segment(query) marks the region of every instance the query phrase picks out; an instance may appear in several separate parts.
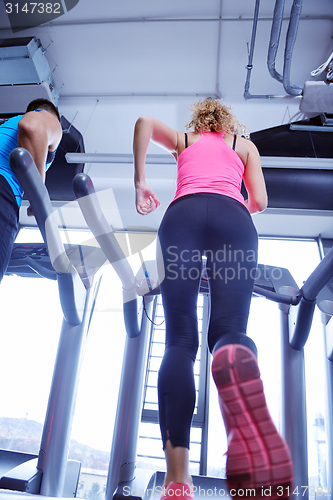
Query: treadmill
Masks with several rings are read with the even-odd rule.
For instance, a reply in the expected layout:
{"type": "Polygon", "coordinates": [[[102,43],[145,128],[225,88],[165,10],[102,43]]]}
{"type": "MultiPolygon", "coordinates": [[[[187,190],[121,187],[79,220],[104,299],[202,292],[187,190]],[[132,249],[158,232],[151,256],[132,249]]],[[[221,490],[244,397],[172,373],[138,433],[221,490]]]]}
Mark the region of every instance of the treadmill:
{"type": "MultiPolygon", "coordinates": [[[[157,472],[151,477],[144,473],[141,479],[135,468],[137,438],[141,412],[144,372],[147,356],[149,322],[147,318],[150,314],[155,294],[159,293],[157,280],[158,272],[153,263],[144,263],[135,277],[122,250],[99,205],[91,179],[85,174],[79,174],[74,180],[74,188],[80,207],[88,225],[98,241],[103,252],[103,258],[99,256],[99,263],[107,257],[123,283],[124,316],[127,335],[107,484],[106,498],[120,497],[139,498],[154,497],[163,481],[163,473],[157,472]]],[[[294,462],[295,484],[307,485],[306,407],[305,400],[304,359],[303,348],[307,339],[318,294],[333,277],[333,252],[332,248],[299,291],[288,270],[281,269],[278,280],[268,265],[255,284],[254,292],[278,303],[281,311],[281,326],[283,346],[283,432],[290,447],[294,462]]],[[[58,232],[47,193],[29,153],[21,148],[12,153],[12,167],[29,198],[43,236],[59,286],[60,297],[67,294],[71,299],[62,302],[66,325],[62,337],[66,337],[66,332],[80,330],[85,319],[89,325],[88,312],[93,308],[85,305],[95,276],[87,276],[85,271],[78,272],[66,256],[57,236],[58,232]],[[36,188],[40,194],[39,201],[32,201],[29,191],[36,188]]],[[[75,393],[73,389],[62,410],[69,416],[63,429],[45,446],[42,439],[41,451],[37,461],[37,471],[41,473],[41,485],[38,493],[49,496],[61,496],[64,489],[71,413],[70,409],[75,393]]],[[[195,487],[228,493],[224,479],[193,476],[195,487]]],[[[54,396],[51,396],[43,434],[52,433],[52,425],[46,423],[58,417],[54,396]]],[[[58,357],[67,356],[66,349],[72,348],[80,359],[82,341],[78,335],[77,345],[66,347],[66,340],[60,340],[58,357]]],[[[57,385],[65,385],[57,368],[57,360],[54,379],[57,385]]],[[[79,365],[75,375],[71,375],[75,387],[78,377],[79,365]]]]}
{"type": "MultiPolygon", "coordinates": [[[[333,277],[333,249],[331,249],[299,290],[288,269],[262,265],[258,266],[259,273],[255,283],[253,294],[262,296],[277,303],[281,313],[282,365],[283,380],[282,395],[282,432],[290,448],[294,464],[294,485],[308,485],[307,430],[305,387],[304,347],[310,331],[317,295],[333,277]]],[[[125,421],[122,420],[122,401],[126,400],[127,388],[126,383],[131,377],[132,383],[140,384],[140,394],[142,393],[143,375],[139,381],[138,373],[130,373],[130,365],[123,365],[123,381],[120,387],[117,417],[113,441],[106,493],[106,499],[119,498],[138,498],[158,495],[163,482],[164,473],[157,472],[143,485],[135,471],[137,433],[140,417],[141,406],[137,407],[125,421]],[[120,438],[128,428],[135,429],[128,440],[120,438]],[[130,491],[137,492],[131,495],[130,491]]],[[[86,174],[77,174],[73,182],[73,188],[86,221],[108,259],[111,263],[115,260],[113,243],[115,238],[98,202],[92,179],[86,174]]],[[[158,284],[152,287],[150,281],[158,283],[158,271],[152,263],[143,263],[139,277],[146,276],[146,288],[136,285],[137,296],[142,295],[144,304],[152,295],[159,293],[158,284]]],[[[199,495],[200,488],[222,491],[229,494],[224,479],[194,476],[193,481],[196,491],[195,495],[199,495]]],[[[331,408],[330,421],[332,426],[333,413],[331,408]]],[[[308,490],[304,491],[304,497],[308,498],[308,490]]],[[[132,308],[138,299],[133,299],[132,308]]],[[[329,365],[332,374],[332,364],[329,365]]]]}
{"type": "Polygon", "coordinates": [[[44,240],[44,244],[14,244],[11,259],[6,274],[40,277],[57,281],[63,316],[63,320],[40,447],[39,455],[34,455],[6,450],[0,450],[0,500],[21,498],[23,494],[74,498],[76,494],[80,471],[80,462],[68,459],[71,430],[81,364],[101,277],[101,267],[106,260],[102,251],[95,247],[71,245],[65,247],[62,242],[47,190],[28,151],[17,148],[11,154],[10,163],[30,202],[44,240]]]}

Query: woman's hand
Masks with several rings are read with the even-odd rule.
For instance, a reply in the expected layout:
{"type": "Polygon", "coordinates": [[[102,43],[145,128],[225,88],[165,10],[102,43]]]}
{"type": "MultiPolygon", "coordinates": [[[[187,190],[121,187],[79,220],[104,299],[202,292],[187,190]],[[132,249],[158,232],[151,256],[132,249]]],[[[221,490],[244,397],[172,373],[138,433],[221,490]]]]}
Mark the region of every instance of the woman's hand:
{"type": "Polygon", "coordinates": [[[141,182],[137,184],[135,189],[136,193],[136,206],[137,212],[142,215],[146,215],[151,212],[155,211],[160,205],[160,203],[156,196],[149,186],[145,182],[141,182]]]}

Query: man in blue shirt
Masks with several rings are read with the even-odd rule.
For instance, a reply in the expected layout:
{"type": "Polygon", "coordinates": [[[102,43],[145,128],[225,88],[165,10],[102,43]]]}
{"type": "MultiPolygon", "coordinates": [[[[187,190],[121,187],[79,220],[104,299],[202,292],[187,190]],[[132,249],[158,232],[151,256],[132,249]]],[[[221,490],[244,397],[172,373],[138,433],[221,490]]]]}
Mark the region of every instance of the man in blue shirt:
{"type": "Polygon", "coordinates": [[[28,150],[32,156],[39,172],[44,182],[46,169],[51,165],[62,136],[62,130],[58,111],[54,104],[45,99],[36,99],[29,104],[24,115],[19,115],[9,119],[0,126],[0,283],[7,268],[18,227],[19,209],[22,200],[23,190],[10,167],[9,158],[11,151],[17,147],[22,147],[28,150]]]}

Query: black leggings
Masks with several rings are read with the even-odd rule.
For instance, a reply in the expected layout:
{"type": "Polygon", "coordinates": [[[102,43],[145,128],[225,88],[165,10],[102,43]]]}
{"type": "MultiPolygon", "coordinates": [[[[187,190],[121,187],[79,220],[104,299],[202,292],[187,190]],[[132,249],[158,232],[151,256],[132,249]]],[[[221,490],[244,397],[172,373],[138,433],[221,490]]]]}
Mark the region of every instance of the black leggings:
{"type": "Polygon", "coordinates": [[[246,330],[254,280],[256,275],[258,236],[247,208],[234,199],[218,194],[197,193],[180,198],[173,202],[166,211],[159,230],[159,239],[163,256],[165,276],[161,284],[161,291],[165,315],[166,333],[165,351],[158,377],[159,414],[162,438],[164,448],[167,439],[175,446],[189,447],[189,436],[195,401],[195,391],[193,367],[198,347],[197,301],[202,265],[202,255],[206,255],[211,301],[211,310],[208,337],[208,344],[211,352],[224,345],[237,343],[247,346],[256,353],[256,347],[252,340],[246,336],[246,330]]]}

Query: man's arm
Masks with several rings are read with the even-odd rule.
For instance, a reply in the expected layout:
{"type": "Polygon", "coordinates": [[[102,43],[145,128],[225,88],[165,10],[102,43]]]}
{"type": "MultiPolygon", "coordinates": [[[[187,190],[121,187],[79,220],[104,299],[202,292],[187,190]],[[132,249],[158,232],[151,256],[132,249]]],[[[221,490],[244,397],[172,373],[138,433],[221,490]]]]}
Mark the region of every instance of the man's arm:
{"type": "Polygon", "coordinates": [[[51,113],[45,110],[42,110],[37,112],[34,111],[26,113],[18,123],[18,147],[23,147],[29,151],[33,158],[44,183],[45,181],[45,167],[48,151],[54,151],[61,140],[62,132],[61,126],[57,118],[51,113]]]}

